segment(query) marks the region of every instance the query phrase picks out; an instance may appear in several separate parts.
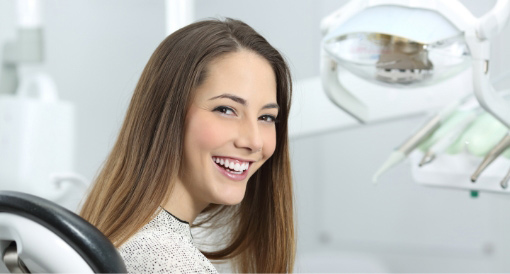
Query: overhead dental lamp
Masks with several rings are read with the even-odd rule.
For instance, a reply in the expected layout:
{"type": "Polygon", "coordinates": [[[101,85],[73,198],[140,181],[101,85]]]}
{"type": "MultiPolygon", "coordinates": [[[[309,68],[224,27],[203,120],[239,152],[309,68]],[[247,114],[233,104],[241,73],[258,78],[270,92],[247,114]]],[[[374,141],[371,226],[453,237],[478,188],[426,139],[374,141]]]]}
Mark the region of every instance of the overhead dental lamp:
{"type": "MultiPolygon", "coordinates": [[[[510,129],[510,103],[494,90],[489,79],[490,39],[502,29],[507,22],[510,11],[510,0],[498,0],[494,8],[481,18],[477,18],[457,0],[353,0],[324,19],[321,24],[323,36],[322,45],[321,74],[323,86],[327,95],[335,104],[363,124],[372,119],[373,113],[356,88],[349,88],[342,80],[341,73],[347,72],[366,82],[385,88],[398,89],[400,94],[421,96],[419,90],[426,88],[431,89],[468,70],[472,69],[472,75],[468,75],[474,92],[481,106],[510,129]]],[[[374,95],[381,90],[374,90],[374,95]]]]}

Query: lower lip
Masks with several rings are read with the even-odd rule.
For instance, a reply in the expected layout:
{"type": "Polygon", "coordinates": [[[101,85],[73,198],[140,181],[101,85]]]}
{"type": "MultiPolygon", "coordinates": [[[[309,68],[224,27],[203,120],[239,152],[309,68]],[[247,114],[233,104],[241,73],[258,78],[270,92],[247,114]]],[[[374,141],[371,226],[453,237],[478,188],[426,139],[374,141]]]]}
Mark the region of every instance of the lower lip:
{"type": "Polygon", "coordinates": [[[221,167],[213,161],[213,163],[220,172],[221,173],[228,178],[235,181],[241,181],[247,178],[249,167],[244,171],[240,174],[234,174],[229,172],[225,169],[221,167]]]}

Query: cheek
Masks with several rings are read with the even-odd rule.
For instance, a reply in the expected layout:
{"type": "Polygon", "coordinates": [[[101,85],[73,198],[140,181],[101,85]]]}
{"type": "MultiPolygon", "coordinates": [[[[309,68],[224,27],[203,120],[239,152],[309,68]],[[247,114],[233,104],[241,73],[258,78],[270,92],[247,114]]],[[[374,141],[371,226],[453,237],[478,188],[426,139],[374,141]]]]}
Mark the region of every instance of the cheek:
{"type": "Polygon", "coordinates": [[[189,120],[188,127],[186,133],[186,147],[188,151],[196,151],[197,149],[204,150],[209,150],[217,148],[223,144],[224,144],[227,139],[227,136],[225,131],[221,124],[214,120],[217,119],[212,119],[207,115],[196,113],[197,114],[188,116],[189,120]]]}
{"type": "Polygon", "coordinates": [[[264,143],[262,151],[264,159],[266,159],[270,158],[273,154],[275,150],[276,146],[276,130],[275,128],[271,128],[266,131],[263,132],[264,143]]]}

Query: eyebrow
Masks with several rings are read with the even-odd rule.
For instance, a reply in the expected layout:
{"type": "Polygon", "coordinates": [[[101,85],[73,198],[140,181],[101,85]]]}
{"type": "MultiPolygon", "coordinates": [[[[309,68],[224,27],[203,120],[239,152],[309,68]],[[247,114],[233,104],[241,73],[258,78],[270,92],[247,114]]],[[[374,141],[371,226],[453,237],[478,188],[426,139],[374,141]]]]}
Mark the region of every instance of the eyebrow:
{"type": "MultiPolygon", "coordinates": [[[[230,99],[244,106],[245,106],[247,105],[247,101],[244,99],[235,95],[226,93],[211,98],[208,100],[212,100],[221,98],[225,98],[230,99]]],[[[279,110],[279,108],[278,104],[274,103],[270,103],[263,106],[262,109],[268,109],[275,108],[279,110]]]]}

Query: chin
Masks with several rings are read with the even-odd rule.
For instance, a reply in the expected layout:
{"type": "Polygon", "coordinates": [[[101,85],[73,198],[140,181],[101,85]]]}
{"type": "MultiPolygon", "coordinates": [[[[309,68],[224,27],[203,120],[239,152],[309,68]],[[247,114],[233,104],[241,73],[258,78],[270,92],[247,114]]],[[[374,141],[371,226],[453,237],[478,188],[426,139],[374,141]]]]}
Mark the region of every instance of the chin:
{"type": "Polygon", "coordinates": [[[234,195],[227,197],[218,197],[216,204],[229,205],[236,205],[242,202],[242,201],[244,197],[244,192],[243,195],[234,195]]]}
{"type": "Polygon", "coordinates": [[[243,188],[235,187],[237,188],[225,189],[220,193],[217,193],[216,197],[215,198],[215,204],[230,205],[236,205],[242,202],[243,199],[245,194],[246,188],[247,187],[241,187],[243,188]]]}

